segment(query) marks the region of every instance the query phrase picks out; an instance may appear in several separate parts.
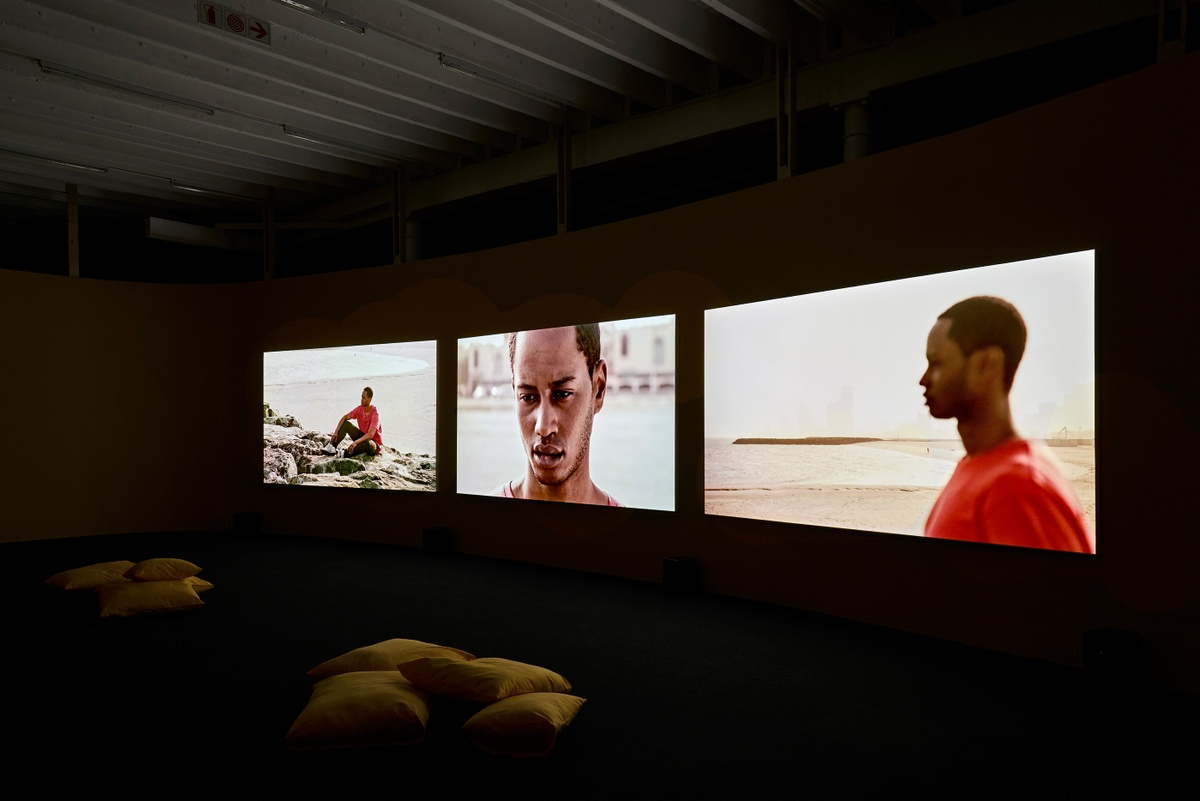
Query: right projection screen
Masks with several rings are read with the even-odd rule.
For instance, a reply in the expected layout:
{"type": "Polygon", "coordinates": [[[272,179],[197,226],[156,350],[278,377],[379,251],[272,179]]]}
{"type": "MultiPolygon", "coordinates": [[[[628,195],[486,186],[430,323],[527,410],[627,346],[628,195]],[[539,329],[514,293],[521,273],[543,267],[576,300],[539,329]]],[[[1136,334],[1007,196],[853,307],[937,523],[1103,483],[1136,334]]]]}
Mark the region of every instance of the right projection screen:
{"type": "Polygon", "coordinates": [[[707,310],[705,314],[705,513],[809,525],[1067,551],[1096,552],[1095,252],[1090,250],[707,310]],[[1025,331],[1024,353],[1014,360],[1014,315],[1025,331]],[[1016,360],[1016,374],[1004,372],[1016,360]]]}

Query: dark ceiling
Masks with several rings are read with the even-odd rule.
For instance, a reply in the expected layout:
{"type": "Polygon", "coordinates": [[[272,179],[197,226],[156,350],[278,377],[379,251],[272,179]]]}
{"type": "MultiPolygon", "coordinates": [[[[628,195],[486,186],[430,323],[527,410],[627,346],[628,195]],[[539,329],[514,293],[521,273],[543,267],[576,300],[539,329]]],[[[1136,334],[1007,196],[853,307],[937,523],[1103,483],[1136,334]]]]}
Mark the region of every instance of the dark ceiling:
{"type": "Polygon", "coordinates": [[[1184,0],[1009,0],[225,0],[0,0],[0,230],[5,268],[103,279],[198,283],[257,280],[430,259],[586,228],[785,178],[961,129],[1136,70],[1195,48],[1184,0]]]}

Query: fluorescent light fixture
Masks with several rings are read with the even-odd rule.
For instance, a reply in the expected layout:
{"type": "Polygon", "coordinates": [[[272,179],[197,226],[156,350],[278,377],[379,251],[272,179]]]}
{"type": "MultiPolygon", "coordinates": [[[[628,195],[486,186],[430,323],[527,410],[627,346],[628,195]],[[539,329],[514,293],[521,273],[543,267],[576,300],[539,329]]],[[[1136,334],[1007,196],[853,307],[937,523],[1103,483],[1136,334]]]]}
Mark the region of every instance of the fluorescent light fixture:
{"type": "Polygon", "coordinates": [[[93,166],[43,157],[38,157],[52,164],[79,170],[95,172],[104,174],[108,172],[107,168],[93,166]]]}
{"type": "Polygon", "coordinates": [[[254,201],[259,199],[250,197],[202,187],[182,182],[172,178],[169,183],[173,189],[180,191],[185,192],[246,201],[254,201]]]}
{"type": "Polygon", "coordinates": [[[298,130],[284,124],[283,129],[285,136],[307,142],[325,145],[330,143],[314,134],[298,130]]]}
{"type": "Polygon", "coordinates": [[[99,173],[108,173],[108,168],[89,165],[23,152],[4,149],[0,149],[0,153],[4,153],[26,158],[33,159],[63,167],[99,173]]]}
{"type": "Polygon", "coordinates": [[[192,185],[182,183],[174,179],[171,179],[171,185],[173,189],[188,192],[200,194],[218,194],[213,191],[192,185]]]}
{"type": "Polygon", "coordinates": [[[295,128],[286,124],[281,126],[285,135],[291,138],[310,143],[347,149],[365,155],[384,159],[395,162],[402,161],[401,157],[396,154],[374,149],[368,146],[349,142],[325,135],[295,128]]]}
{"type": "Polygon", "coordinates": [[[113,89],[185,108],[210,115],[215,113],[213,108],[176,96],[162,93],[106,77],[39,60],[37,62],[41,71],[46,74],[69,78],[106,88],[113,89]]]}
{"type": "Polygon", "coordinates": [[[361,34],[365,34],[368,24],[348,14],[330,8],[319,0],[274,0],[279,4],[284,5],[361,34]]]}
{"type": "Polygon", "coordinates": [[[485,67],[471,63],[462,59],[439,51],[438,56],[439,64],[443,67],[472,77],[482,79],[511,90],[516,91],[538,100],[544,101],[556,106],[569,107],[573,105],[571,101],[554,95],[536,87],[521,82],[485,67]]]}

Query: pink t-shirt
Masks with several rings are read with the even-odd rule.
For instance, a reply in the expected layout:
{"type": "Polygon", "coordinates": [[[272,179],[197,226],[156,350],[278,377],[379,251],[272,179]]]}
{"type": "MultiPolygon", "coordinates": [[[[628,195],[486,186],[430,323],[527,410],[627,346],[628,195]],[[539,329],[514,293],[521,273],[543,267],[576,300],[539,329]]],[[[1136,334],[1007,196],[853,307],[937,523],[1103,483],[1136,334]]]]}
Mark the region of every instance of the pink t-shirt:
{"type": "Polygon", "coordinates": [[[360,429],[364,434],[370,431],[372,426],[376,429],[372,438],[378,447],[382,449],[381,429],[377,407],[371,405],[368,410],[359,405],[346,414],[346,419],[355,421],[360,429]]]}
{"type": "MultiPolygon", "coordinates": [[[[492,494],[499,495],[506,498],[516,498],[512,488],[512,481],[503,484],[499,491],[492,494]]],[[[617,501],[609,494],[605,493],[607,500],[607,506],[614,507],[623,507],[623,505],[617,501]]]]}
{"type": "Polygon", "coordinates": [[[1094,553],[1095,545],[1072,487],[1049,452],[1043,447],[1022,439],[1013,439],[990,450],[961,458],[947,484],[935,502],[925,525],[925,536],[1067,551],[1094,553]]]}

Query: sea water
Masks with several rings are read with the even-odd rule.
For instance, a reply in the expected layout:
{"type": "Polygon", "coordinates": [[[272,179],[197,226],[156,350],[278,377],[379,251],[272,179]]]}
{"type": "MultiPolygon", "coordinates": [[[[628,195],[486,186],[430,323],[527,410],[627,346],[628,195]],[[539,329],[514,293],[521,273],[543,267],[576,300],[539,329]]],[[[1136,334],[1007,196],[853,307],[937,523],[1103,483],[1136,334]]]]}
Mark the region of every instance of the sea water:
{"type": "Polygon", "coordinates": [[[263,361],[263,386],[275,386],[309,382],[349,379],[366,379],[412,372],[429,366],[428,362],[410,355],[414,349],[412,344],[376,345],[341,348],[325,348],[265,353],[263,361]]]}

